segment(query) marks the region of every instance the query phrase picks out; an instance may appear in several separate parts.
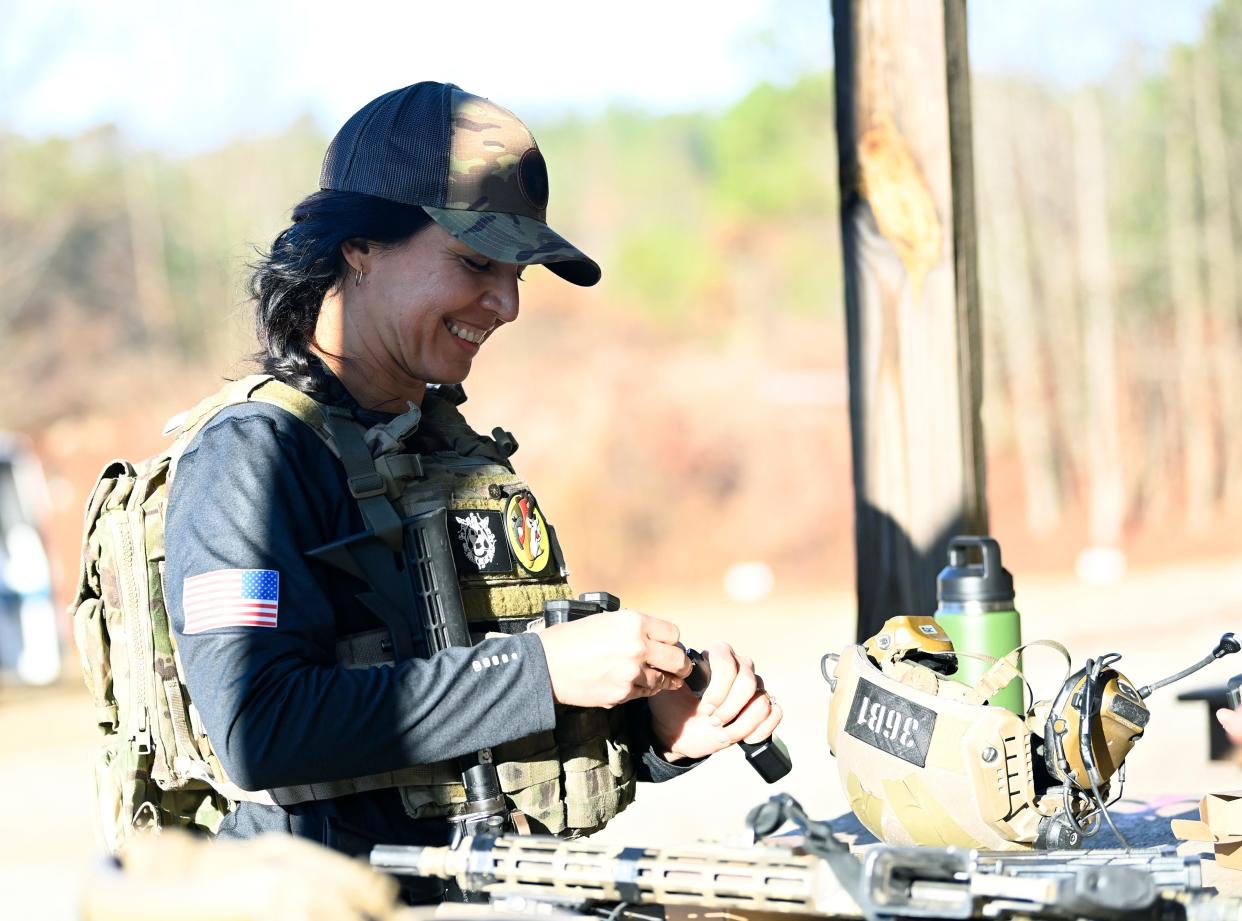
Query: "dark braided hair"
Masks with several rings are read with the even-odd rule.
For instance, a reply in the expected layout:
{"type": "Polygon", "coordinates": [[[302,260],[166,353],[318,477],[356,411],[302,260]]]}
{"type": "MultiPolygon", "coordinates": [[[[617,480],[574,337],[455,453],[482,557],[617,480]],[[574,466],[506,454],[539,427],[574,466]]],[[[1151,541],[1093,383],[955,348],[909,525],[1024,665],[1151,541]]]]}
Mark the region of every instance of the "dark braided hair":
{"type": "Polygon", "coordinates": [[[255,302],[255,320],[260,349],[255,357],[266,373],[303,392],[313,391],[320,378],[319,363],[310,348],[322,300],[345,279],[349,269],[340,247],[349,239],[359,239],[382,249],[398,245],[428,225],[432,219],[420,208],[358,193],[322,190],[308,196],[293,208],[291,225],[277,235],[269,252],[260,252],[260,259],[252,265],[249,291],[255,302]]]}

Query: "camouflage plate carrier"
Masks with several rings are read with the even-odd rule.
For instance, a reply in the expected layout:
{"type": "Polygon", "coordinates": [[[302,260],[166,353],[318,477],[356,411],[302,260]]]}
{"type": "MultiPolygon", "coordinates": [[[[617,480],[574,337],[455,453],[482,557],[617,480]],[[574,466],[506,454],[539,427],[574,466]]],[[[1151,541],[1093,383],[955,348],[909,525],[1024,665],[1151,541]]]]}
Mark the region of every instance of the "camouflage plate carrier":
{"type": "MultiPolygon", "coordinates": [[[[164,517],[169,487],[179,459],[199,431],[224,407],[252,400],[278,405],[311,427],[345,467],[348,482],[368,527],[399,550],[403,519],[429,507],[445,508],[449,523],[465,528],[473,516],[507,523],[519,539],[509,547],[518,564],[503,572],[494,565],[459,578],[462,601],[474,635],[539,628],[543,600],[572,597],[551,531],[507,459],[512,450],[472,431],[453,404],[429,392],[423,406],[365,432],[346,410],[321,404],[263,374],[232,382],[169,425],[174,440],[167,449],[135,466],[121,459],[105,466],[87,504],[79,587],[71,612],[85,677],[103,739],[94,767],[101,836],[109,851],[117,852],[137,829],[187,825],[213,834],[226,814],[240,801],[285,805],[398,786],[409,815],[420,818],[452,815],[466,801],[457,767],[449,761],[347,780],[254,792],[241,790],[227,779],[190,698],[164,601],[164,517]],[[419,455],[403,453],[403,441],[426,421],[433,449],[419,455]]],[[[619,712],[558,706],[557,729],[493,747],[499,775],[512,807],[551,833],[572,836],[599,829],[633,800],[635,778],[619,712]]],[[[338,639],[337,657],[341,667],[377,667],[395,661],[384,629],[338,639]]]]}

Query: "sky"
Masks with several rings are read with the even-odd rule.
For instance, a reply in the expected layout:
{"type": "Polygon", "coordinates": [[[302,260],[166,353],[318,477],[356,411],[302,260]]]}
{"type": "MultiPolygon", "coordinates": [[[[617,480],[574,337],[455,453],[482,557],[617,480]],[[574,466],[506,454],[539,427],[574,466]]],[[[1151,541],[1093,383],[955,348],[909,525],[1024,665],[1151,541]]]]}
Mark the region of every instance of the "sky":
{"type": "MultiPolygon", "coordinates": [[[[656,112],[724,107],[763,78],[780,82],[832,63],[829,0],[636,0],[608,5],[581,0],[536,0],[522,4],[475,0],[468,3],[374,0],[350,4],[295,0],[40,0],[0,0],[0,126],[27,135],[71,134],[114,121],[134,145],[184,153],[220,146],[238,137],[276,132],[306,113],[331,132],[368,99],[423,78],[450,81],[503,103],[530,120],[624,104],[656,112]]],[[[1123,60],[1158,61],[1172,43],[1195,40],[1210,0],[975,0],[970,4],[971,64],[979,73],[1017,73],[1068,87],[1102,79],[1123,60]]]]}

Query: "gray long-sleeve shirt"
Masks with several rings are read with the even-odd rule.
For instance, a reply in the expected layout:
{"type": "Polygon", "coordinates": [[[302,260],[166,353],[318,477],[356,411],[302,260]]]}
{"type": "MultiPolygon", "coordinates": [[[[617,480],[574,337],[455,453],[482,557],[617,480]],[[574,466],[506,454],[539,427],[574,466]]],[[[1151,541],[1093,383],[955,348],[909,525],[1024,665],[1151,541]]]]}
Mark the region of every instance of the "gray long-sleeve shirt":
{"type": "MultiPolygon", "coordinates": [[[[406,660],[391,668],[345,669],[335,661],[335,642],[340,636],[378,627],[378,621],[355,597],[361,585],[305,556],[306,551],[360,532],[365,526],[346,486],[343,468],[309,427],[277,407],[250,402],[223,410],[196,438],[182,458],[170,493],[166,526],[167,561],[165,579],[168,606],[190,691],[212,744],[233,781],[250,790],[342,779],[447,759],[552,728],[556,719],[546,662],[539,638],[528,634],[484,641],[473,649],[449,649],[428,659],[406,660]],[[205,584],[200,577],[228,570],[276,573],[274,626],[216,626],[201,602],[190,600],[188,632],[183,588],[205,584]],[[484,654],[503,665],[481,670],[472,666],[484,654]]],[[[414,821],[405,815],[397,791],[389,789],[285,807],[244,803],[225,820],[221,836],[246,837],[271,829],[292,832],[354,853],[377,843],[443,843],[447,826],[442,820],[414,821]]],[[[626,707],[641,780],[664,780],[688,769],[665,762],[652,747],[645,701],[626,707]]],[[[336,401],[350,403],[337,384],[336,401]]]]}

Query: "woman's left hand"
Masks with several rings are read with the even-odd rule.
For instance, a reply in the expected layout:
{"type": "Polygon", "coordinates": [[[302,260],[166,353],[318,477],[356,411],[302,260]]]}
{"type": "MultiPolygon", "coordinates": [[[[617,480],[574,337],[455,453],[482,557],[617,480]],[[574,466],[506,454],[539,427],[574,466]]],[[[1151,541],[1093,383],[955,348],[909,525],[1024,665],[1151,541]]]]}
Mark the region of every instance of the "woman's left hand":
{"type": "Polygon", "coordinates": [[[752,659],[736,654],[729,644],[721,642],[710,646],[701,653],[711,667],[711,679],[700,700],[685,686],[649,697],[653,733],[662,755],[669,761],[703,758],[740,741],[758,743],[770,737],[782,719],[783,711],[764,688],[762,679],[755,673],[752,659]]]}

